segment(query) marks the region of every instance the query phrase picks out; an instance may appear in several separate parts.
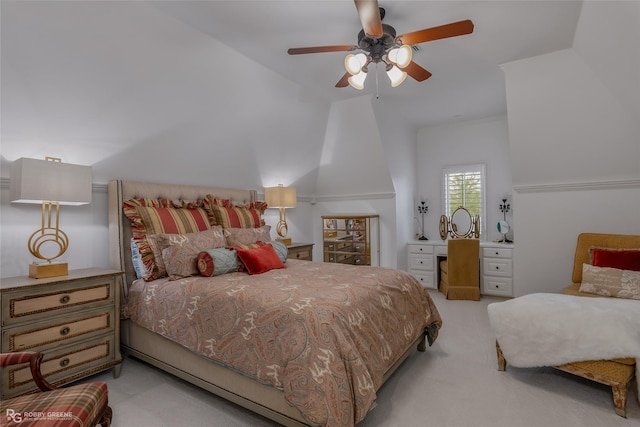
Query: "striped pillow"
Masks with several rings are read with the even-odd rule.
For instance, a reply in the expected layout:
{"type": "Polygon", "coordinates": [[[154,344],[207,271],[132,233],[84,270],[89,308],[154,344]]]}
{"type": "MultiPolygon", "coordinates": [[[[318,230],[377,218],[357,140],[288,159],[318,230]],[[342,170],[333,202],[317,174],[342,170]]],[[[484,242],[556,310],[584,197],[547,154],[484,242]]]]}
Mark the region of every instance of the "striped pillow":
{"type": "Polygon", "coordinates": [[[123,212],[131,222],[132,234],[147,271],[144,280],[149,281],[162,277],[163,273],[157,267],[153,252],[147,239],[152,234],[184,234],[207,230],[211,228],[212,217],[207,208],[208,204],[203,200],[192,202],[176,202],[166,199],[133,199],[123,202],[123,212]]]}
{"type": "Polygon", "coordinates": [[[253,202],[247,205],[235,206],[228,200],[220,200],[214,199],[213,203],[210,204],[211,210],[215,219],[215,223],[225,228],[258,228],[265,224],[262,216],[267,207],[266,202],[253,202]]]}

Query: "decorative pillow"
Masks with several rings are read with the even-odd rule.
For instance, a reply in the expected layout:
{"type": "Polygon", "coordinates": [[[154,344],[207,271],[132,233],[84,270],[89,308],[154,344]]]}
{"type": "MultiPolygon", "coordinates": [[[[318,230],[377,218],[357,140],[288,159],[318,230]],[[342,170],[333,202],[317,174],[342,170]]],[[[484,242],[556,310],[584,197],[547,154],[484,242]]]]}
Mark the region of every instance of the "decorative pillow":
{"type": "Polygon", "coordinates": [[[272,245],[267,244],[260,247],[251,249],[238,249],[237,252],[240,260],[245,267],[249,274],[260,274],[275,269],[286,268],[278,256],[272,245]]]}
{"type": "Polygon", "coordinates": [[[583,292],[612,297],[640,300],[640,272],[628,270],[623,270],[614,268],[593,266],[585,263],[583,265],[582,282],[579,290],[583,292]]]}
{"type": "Polygon", "coordinates": [[[197,263],[197,255],[185,250],[179,246],[171,246],[163,248],[162,252],[162,258],[169,280],[176,280],[198,274],[197,263]]]}
{"type": "Polygon", "coordinates": [[[216,248],[200,252],[197,257],[197,268],[201,276],[210,277],[238,271],[239,265],[238,259],[236,251],[224,248],[216,248]]]}
{"type": "MultiPolygon", "coordinates": [[[[123,202],[123,212],[131,222],[132,234],[147,272],[144,278],[147,282],[163,276],[158,273],[153,252],[147,239],[149,235],[165,233],[191,233],[210,229],[213,218],[212,214],[208,213],[208,202],[201,200],[193,202],[186,202],[182,201],[176,202],[166,199],[133,199],[123,202]]],[[[162,259],[160,253],[158,259],[162,259]]]]}
{"type": "Polygon", "coordinates": [[[595,266],[617,268],[617,269],[626,270],[640,271],[640,249],[626,249],[604,248],[592,247],[590,250],[590,256],[591,264],[595,266]]]}
{"type": "Polygon", "coordinates": [[[224,228],[256,228],[265,224],[262,218],[262,216],[267,207],[266,202],[254,202],[247,205],[239,206],[235,206],[228,200],[208,199],[208,203],[215,219],[215,224],[221,225],[224,228]]]}
{"type": "Polygon", "coordinates": [[[270,232],[271,226],[269,225],[265,225],[255,228],[228,228],[224,229],[224,233],[226,240],[228,246],[233,247],[237,246],[248,245],[259,242],[270,242],[271,240],[270,232]]]}
{"type": "Polygon", "coordinates": [[[287,246],[283,243],[279,241],[272,241],[274,242],[270,242],[270,243],[273,247],[281,261],[284,263],[286,262],[288,255],[288,250],[287,246]]]}
{"type": "MultiPolygon", "coordinates": [[[[181,257],[191,257],[193,262],[193,267],[190,273],[184,274],[185,277],[194,274],[198,274],[195,264],[195,260],[199,252],[211,248],[224,247],[226,243],[221,226],[213,226],[211,229],[200,232],[183,234],[156,234],[148,236],[148,243],[153,253],[158,277],[163,277],[170,273],[167,268],[164,250],[169,247],[174,246],[178,248],[176,251],[170,253],[175,255],[177,250],[184,252],[181,257]]],[[[178,276],[181,274],[175,269],[181,269],[176,265],[181,261],[176,261],[173,266],[174,270],[173,276],[178,276]]],[[[182,269],[178,271],[186,271],[182,269]]]]}
{"type": "Polygon", "coordinates": [[[138,279],[142,278],[147,275],[147,270],[142,260],[142,258],[139,252],[138,246],[133,238],[131,239],[132,263],[137,277],[138,279]]]}

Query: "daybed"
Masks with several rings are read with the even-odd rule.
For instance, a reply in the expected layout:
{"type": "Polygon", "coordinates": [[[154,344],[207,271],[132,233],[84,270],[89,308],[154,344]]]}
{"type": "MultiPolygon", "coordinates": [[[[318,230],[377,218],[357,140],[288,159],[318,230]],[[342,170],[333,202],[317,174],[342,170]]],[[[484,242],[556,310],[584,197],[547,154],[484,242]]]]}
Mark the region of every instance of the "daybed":
{"type": "MultiPolygon", "coordinates": [[[[123,314],[128,318],[122,320],[122,345],[124,352],[284,425],[310,425],[351,426],[360,421],[374,405],[377,390],[413,350],[414,345],[424,352],[426,336],[430,344],[437,336],[441,319],[428,293],[417,281],[402,271],[377,267],[337,265],[285,259],[284,267],[257,274],[236,271],[212,277],[188,276],[149,280],[137,279],[132,260],[132,237],[140,238],[140,229],[132,230],[130,218],[123,209],[124,202],[135,201],[141,206],[152,206],[150,200],[161,200],[172,209],[197,206],[203,200],[227,206],[251,206],[256,204],[256,191],[197,186],[166,185],[112,180],[109,184],[109,216],[111,265],[125,272],[123,314]]],[[[258,233],[259,223],[247,227],[258,233]]],[[[175,220],[185,213],[172,211],[175,220]]],[[[246,217],[249,222],[262,219],[246,217]]],[[[213,216],[219,225],[222,218],[213,216]]],[[[211,204],[202,207],[209,212],[211,204]]],[[[238,246],[238,254],[246,252],[238,246]]]]}
{"type": "MultiPolygon", "coordinates": [[[[572,276],[573,283],[564,289],[564,295],[542,294],[531,294],[511,301],[512,306],[489,305],[490,320],[498,338],[496,345],[499,371],[505,371],[507,360],[515,366],[550,366],[550,362],[561,361],[554,368],[611,386],[615,413],[626,418],[627,391],[636,376],[638,360],[640,356],[640,345],[637,332],[640,328],[640,286],[636,274],[631,286],[622,299],[614,297],[616,287],[620,284],[619,271],[629,269],[640,270],[640,235],[583,233],[578,236],[572,276]],[[519,338],[515,337],[516,331],[509,332],[505,326],[508,321],[516,329],[521,322],[535,325],[538,330],[534,333],[522,330],[519,338]],[[614,276],[594,285],[593,274],[609,274],[608,267],[617,267],[614,276]],[[546,355],[539,354],[534,350],[528,350],[529,346],[545,347],[549,347],[546,355]],[[505,357],[507,340],[511,348],[512,355],[505,357]],[[572,330],[567,335],[562,334],[570,322],[572,330]],[[507,319],[511,310],[519,320],[507,319]],[[577,357],[591,353],[594,360],[577,357]],[[590,275],[587,281],[583,281],[583,271],[590,275]],[[594,259],[594,250],[601,255],[599,260],[594,259]],[[581,297],[605,297],[599,299],[581,297]],[[621,251],[626,249],[635,249],[635,251],[621,251]],[[553,325],[554,320],[558,320],[557,325],[553,325]],[[529,357],[524,356],[529,351],[529,357]]],[[[636,394],[640,404],[640,386],[636,394]]]]}

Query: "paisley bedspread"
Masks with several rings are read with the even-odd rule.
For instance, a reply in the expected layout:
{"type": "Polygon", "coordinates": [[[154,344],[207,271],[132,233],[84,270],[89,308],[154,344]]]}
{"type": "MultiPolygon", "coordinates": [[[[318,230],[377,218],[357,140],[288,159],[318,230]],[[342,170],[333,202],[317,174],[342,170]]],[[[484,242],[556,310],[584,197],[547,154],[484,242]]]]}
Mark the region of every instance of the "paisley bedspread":
{"type": "Polygon", "coordinates": [[[130,289],[125,314],[138,324],[236,371],[282,390],[288,402],[296,407],[311,424],[331,426],[351,426],[363,419],[374,403],[385,372],[426,328],[431,326],[434,340],[441,325],[441,318],[427,291],[411,276],[400,270],[386,268],[287,260],[285,269],[279,269],[256,275],[233,273],[215,277],[192,277],[174,281],[163,279],[150,282],[136,281],[130,289]]]}

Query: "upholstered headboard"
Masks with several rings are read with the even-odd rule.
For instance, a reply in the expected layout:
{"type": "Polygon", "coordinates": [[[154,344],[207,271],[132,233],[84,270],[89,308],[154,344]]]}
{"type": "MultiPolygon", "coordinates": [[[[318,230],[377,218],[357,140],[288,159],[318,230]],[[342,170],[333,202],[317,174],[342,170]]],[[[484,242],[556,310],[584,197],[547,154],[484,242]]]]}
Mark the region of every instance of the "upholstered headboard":
{"type": "Polygon", "coordinates": [[[150,183],[130,181],[115,180],[108,183],[109,215],[110,261],[110,267],[124,272],[126,289],[136,278],[132,262],[132,256],[130,243],[132,236],[130,220],[123,213],[123,202],[130,199],[148,198],[153,199],[164,198],[176,201],[180,200],[193,201],[204,198],[207,194],[212,194],[219,199],[230,199],[234,204],[243,205],[257,200],[257,192],[253,190],[248,190],[201,186],[150,183]]]}
{"type": "Polygon", "coordinates": [[[636,248],[640,248],[640,235],[603,234],[595,233],[583,233],[578,236],[575,254],[572,279],[573,283],[581,283],[582,279],[583,263],[590,264],[589,253],[589,247],[600,247],[624,249],[636,248]]]}

